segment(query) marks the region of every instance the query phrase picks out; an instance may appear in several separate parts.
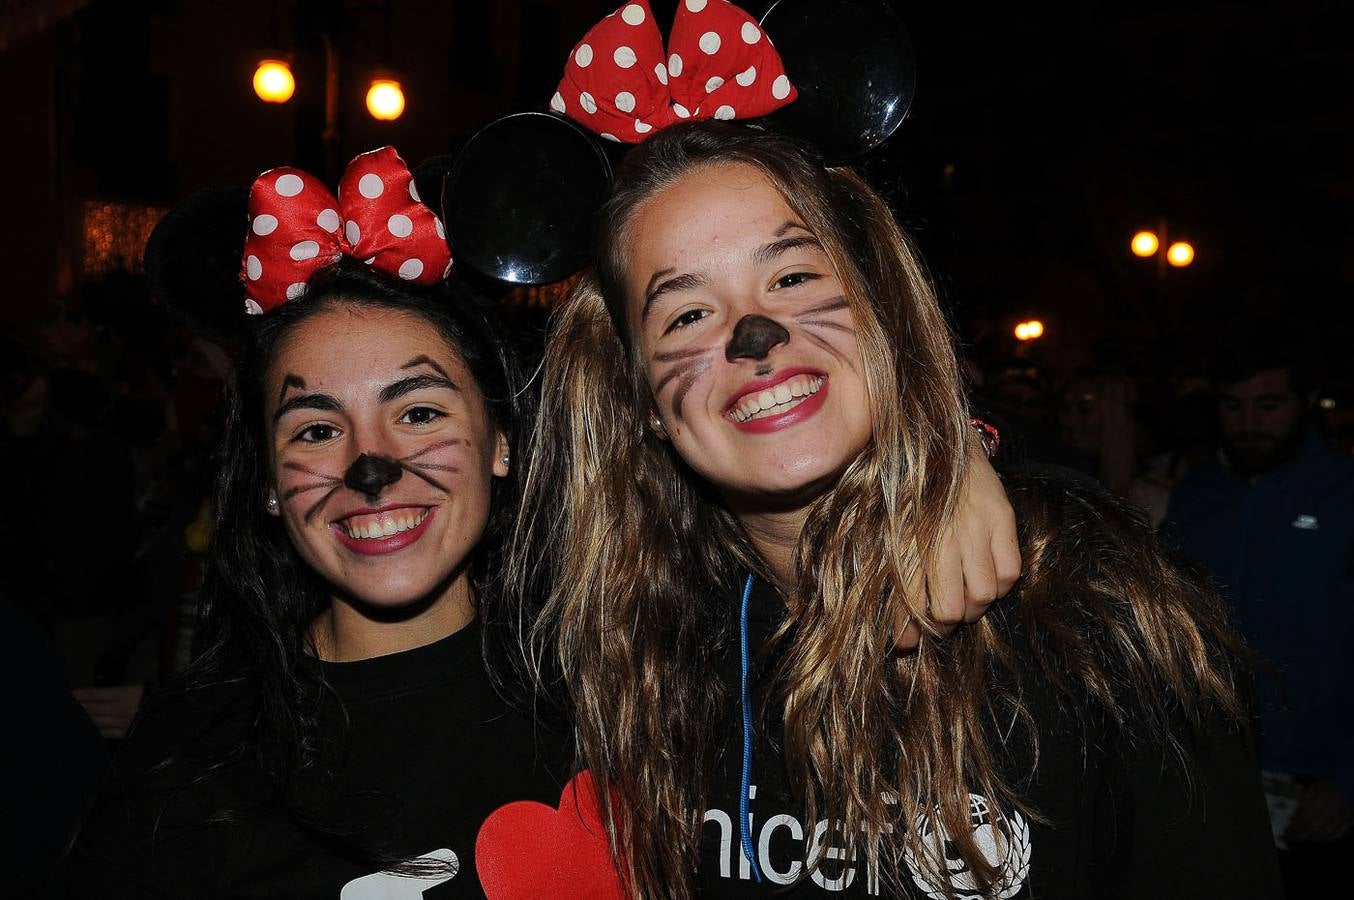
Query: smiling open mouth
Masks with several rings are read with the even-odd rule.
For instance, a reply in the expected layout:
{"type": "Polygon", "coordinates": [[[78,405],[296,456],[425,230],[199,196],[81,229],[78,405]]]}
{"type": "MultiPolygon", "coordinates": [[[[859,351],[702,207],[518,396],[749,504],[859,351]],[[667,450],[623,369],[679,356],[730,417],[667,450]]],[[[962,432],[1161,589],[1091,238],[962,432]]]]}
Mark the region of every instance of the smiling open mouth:
{"type": "Polygon", "coordinates": [[[771,388],[744,395],[728,413],[735,422],[741,423],[780,415],[797,407],[820,390],[825,382],[825,376],[804,374],[792,377],[771,388]]]}
{"type": "Polygon", "coordinates": [[[400,533],[411,530],[422,524],[429,514],[429,508],[411,508],[397,509],[375,514],[353,516],[336,523],[347,537],[358,540],[375,540],[392,537],[400,533]]]}
{"type": "Polygon", "coordinates": [[[353,552],[365,556],[378,556],[399,551],[416,543],[426,531],[435,512],[435,507],[407,506],[351,515],[330,523],[330,528],[339,542],[353,552]]]}

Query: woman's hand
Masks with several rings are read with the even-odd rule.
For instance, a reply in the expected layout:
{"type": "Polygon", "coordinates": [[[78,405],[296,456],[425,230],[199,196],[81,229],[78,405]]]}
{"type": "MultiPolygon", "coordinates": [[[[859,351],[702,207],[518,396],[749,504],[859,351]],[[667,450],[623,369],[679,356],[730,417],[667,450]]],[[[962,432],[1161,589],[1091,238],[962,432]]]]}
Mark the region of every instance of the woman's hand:
{"type": "MultiPolygon", "coordinates": [[[[985,614],[991,603],[1008,592],[1022,571],[1014,513],[1000,481],[981,448],[975,446],[970,451],[970,464],[956,515],[944,534],[933,571],[927,574],[925,584],[931,621],[944,633],[952,631],[958,624],[975,622],[985,614]]],[[[921,627],[905,614],[898,623],[896,646],[901,650],[916,649],[921,636],[921,627]]]]}

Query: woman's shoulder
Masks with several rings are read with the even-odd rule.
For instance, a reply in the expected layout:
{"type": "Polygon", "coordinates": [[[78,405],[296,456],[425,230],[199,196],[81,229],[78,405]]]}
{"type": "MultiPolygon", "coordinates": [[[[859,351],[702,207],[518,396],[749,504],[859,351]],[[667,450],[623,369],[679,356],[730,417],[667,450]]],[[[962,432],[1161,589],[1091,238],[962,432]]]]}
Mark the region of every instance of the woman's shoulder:
{"type": "Polygon", "coordinates": [[[1185,721],[1196,723],[1217,710],[1239,719],[1245,715],[1237,686],[1244,681],[1246,653],[1207,577],[1164,545],[1140,510],[1097,485],[1045,469],[1037,472],[1014,471],[1004,477],[1017,520],[1025,571],[996,624],[1005,631],[1019,633],[1029,646],[1030,661],[1057,687],[1109,712],[1122,723],[1145,725],[1156,734],[1185,721]]]}

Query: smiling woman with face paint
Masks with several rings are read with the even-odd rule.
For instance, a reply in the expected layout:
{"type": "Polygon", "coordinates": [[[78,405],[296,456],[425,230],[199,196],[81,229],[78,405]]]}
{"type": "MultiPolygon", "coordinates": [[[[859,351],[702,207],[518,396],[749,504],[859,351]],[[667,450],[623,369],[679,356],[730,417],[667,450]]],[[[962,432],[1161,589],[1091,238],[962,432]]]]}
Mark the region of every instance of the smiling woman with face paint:
{"type": "Polygon", "coordinates": [[[457,349],[445,339],[436,347],[437,328],[418,315],[351,302],[313,311],[279,341],[262,390],[276,487],[268,494],[267,511],[281,518],[288,538],[302,560],[338,591],[312,630],[321,657],[340,661],[388,652],[385,643],[407,646],[450,633],[474,618],[469,560],[489,515],[491,479],[507,477],[510,459],[505,431],[491,418],[483,395],[457,349]]]}
{"type": "Polygon", "coordinates": [[[630,151],[604,214],[598,268],[561,310],[546,356],[543,403],[516,549],[549,539],[549,561],[518,555],[512,568],[521,581],[554,575],[534,652],[562,669],[576,712],[578,737],[595,780],[613,801],[612,831],[635,897],[827,895],[942,897],[1275,896],[1275,866],[1241,699],[1242,653],[1212,592],[1167,560],[1150,532],[1122,505],[1073,485],[1011,480],[1027,570],[1015,593],[979,622],[939,641],[915,574],[933,566],[965,478],[967,416],[951,336],[918,261],[881,198],[851,169],[826,167],[804,146],[752,127],[714,122],[674,125],[630,151]],[[918,653],[894,653],[886,634],[898,620],[919,622],[926,633],[918,653]]]}
{"type": "MultiPolygon", "coordinates": [[[[557,802],[568,767],[567,742],[500,699],[485,664],[497,632],[481,623],[492,596],[489,583],[515,511],[513,448],[530,415],[515,364],[468,292],[441,281],[447,250],[436,233],[420,252],[439,276],[419,285],[406,279],[411,245],[393,243],[400,277],[379,271],[359,244],[302,279],[278,256],[303,257],[301,236],[289,235],[280,255],[249,244],[245,272],[250,282],[276,264],[287,296],[255,318],[231,394],[216,501],[216,535],[206,577],[198,657],[185,683],[150,706],[126,743],[115,780],[84,830],[72,858],[72,896],[417,898],[437,886],[446,896],[483,896],[473,850],[480,825],[496,809],[519,799],[557,802]]],[[[434,232],[433,213],[420,205],[407,169],[366,156],[351,179],[366,198],[383,190],[406,198],[396,210],[376,208],[396,238],[411,227],[434,232]]],[[[255,194],[275,184],[282,197],[320,195],[320,185],[284,171],[263,175],[255,194]]],[[[286,212],[253,208],[254,235],[283,231],[286,212]]],[[[291,217],[302,224],[317,222],[314,210],[291,217]]],[[[364,218],[348,232],[377,229],[364,218]]]]}

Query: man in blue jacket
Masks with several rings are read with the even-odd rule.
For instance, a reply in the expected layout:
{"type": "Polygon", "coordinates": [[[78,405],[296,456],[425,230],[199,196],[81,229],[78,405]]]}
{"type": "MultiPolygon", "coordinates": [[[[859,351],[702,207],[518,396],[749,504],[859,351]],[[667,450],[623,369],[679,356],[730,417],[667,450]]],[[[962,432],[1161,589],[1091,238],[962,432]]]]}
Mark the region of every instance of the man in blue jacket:
{"type": "Polygon", "coordinates": [[[1215,376],[1221,449],[1218,460],[1189,474],[1173,492],[1165,526],[1168,535],[1188,557],[1209,571],[1232,608],[1237,625],[1262,662],[1256,677],[1261,706],[1261,753],[1276,831],[1290,895],[1349,857],[1354,823],[1354,460],[1325,444],[1313,427],[1298,364],[1270,334],[1220,355],[1215,376]]]}

